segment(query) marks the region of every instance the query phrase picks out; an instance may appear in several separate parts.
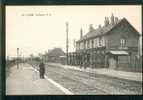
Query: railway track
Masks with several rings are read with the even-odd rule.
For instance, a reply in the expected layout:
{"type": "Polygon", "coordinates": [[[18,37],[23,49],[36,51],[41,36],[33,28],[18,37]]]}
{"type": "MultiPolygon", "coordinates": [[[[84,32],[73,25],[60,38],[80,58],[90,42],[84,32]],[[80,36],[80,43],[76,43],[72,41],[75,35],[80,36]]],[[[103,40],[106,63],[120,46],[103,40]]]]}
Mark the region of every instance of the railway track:
{"type": "Polygon", "coordinates": [[[100,94],[104,95],[111,94],[141,94],[142,92],[142,91],[141,87],[142,83],[140,83],[132,81],[125,80],[109,77],[105,77],[107,76],[92,73],[86,72],[77,71],[77,70],[66,69],[56,66],[46,65],[46,75],[51,78],[71,91],[75,94],[100,94]]]}
{"type": "Polygon", "coordinates": [[[47,75],[62,85],[66,88],[67,88],[75,94],[78,94],[83,92],[81,91],[85,92],[86,91],[91,91],[89,92],[93,91],[97,91],[101,94],[109,94],[107,92],[103,91],[103,90],[96,87],[93,87],[91,86],[87,83],[83,82],[83,79],[80,79],[80,75],[79,77],[78,74],[75,74],[68,76],[63,72],[60,71],[56,72],[58,71],[49,70],[53,73],[52,74],[48,74],[47,72],[47,75]],[[54,77],[52,76],[57,75],[54,77]]]}
{"type": "MultiPolygon", "coordinates": [[[[76,70],[71,70],[67,69],[67,70],[65,69],[63,70],[69,71],[67,72],[76,75],[74,76],[79,76],[81,78],[94,80],[96,84],[98,80],[98,83],[102,84],[103,86],[107,84],[110,84],[109,89],[110,87],[115,88],[117,89],[115,90],[120,90],[118,89],[122,90],[121,89],[126,92],[126,90],[131,91],[132,91],[133,94],[135,90],[137,94],[138,93],[142,93],[142,89],[141,86],[142,88],[142,83],[140,82],[128,80],[118,78],[106,76],[104,75],[94,74],[96,73],[84,72],[84,73],[80,71],[76,70]],[[113,85],[115,87],[112,87],[113,85]]],[[[59,69],[59,67],[55,66],[52,67],[57,68],[58,71],[59,69]]],[[[101,89],[104,89],[104,87],[101,87],[101,89]]],[[[112,89],[111,92],[112,94],[112,89]]],[[[108,91],[109,93],[109,90],[108,91]]]]}

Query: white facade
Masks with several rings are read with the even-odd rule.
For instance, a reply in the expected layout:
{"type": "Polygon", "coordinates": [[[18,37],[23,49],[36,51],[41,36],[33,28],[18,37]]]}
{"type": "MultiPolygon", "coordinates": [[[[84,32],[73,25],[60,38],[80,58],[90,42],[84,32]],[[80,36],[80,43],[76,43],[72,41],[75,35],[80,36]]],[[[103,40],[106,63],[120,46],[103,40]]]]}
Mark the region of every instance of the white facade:
{"type": "Polygon", "coordinates": [[[78,44],[80,45],[77,45],[77,50],[86,49],[90,49],[94,48],[103,47],[105,46],[105,37],[103,36],[101,37],[97,37],[93,39],[83,41],[78,44]],[[79,47],[78,48],[78,46],[79,46],[79,47]]]}

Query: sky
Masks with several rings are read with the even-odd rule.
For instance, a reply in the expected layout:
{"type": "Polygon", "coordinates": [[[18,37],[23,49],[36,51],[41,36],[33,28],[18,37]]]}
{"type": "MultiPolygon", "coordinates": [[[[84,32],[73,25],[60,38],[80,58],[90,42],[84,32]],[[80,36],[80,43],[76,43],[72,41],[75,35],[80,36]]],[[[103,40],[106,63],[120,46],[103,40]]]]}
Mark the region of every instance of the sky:
{"type": "Polygon", "coordinates": [[[42,53],[48,52],[49,49],[58,48],[62,48],[63,51],[66,51],[66,24],[64,23],[68,22],[69,23],[68,30],[69,28],[68,34],[69,32],[69,50],[70,52],[75,50],[75,48],[73,44],[74,42],[72,41],[80,39],[80,28],[84,29],[83,30],[83,36],[87,33],[89,29],[89,25],[92,24],[94,28],[97,28],[99,24],[102,26],[104,25],[104,21],[105,17],[109,17],[110,19],[112,12],[116,18],[117,16],[120,20],[124,17],[132,24],[139,33],[142,33],[141,9],[141,5],[120,6],[112,5],[96,6],[98,5],[92,6],[69,6],[64,5],[66,6],[6,6],[6,56],[12,57],[16,57],[16,51],[19,47],[20,55],[25,57],[30,55],[31,54],[37,55],[40,53],[44,54],[42,53]]]}

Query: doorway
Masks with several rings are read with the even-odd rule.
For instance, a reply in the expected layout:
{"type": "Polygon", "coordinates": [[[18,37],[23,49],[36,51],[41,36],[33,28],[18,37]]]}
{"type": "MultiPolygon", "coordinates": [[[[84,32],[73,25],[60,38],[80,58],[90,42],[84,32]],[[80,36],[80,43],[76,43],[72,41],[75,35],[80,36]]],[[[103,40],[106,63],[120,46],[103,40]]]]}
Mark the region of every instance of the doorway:
{"type": "Polygon", "coordinates": [[[109,68],[114,69],[117,67],[117,59],[116,61],[115,57],[110,57],[109,60],[109,68]]]}

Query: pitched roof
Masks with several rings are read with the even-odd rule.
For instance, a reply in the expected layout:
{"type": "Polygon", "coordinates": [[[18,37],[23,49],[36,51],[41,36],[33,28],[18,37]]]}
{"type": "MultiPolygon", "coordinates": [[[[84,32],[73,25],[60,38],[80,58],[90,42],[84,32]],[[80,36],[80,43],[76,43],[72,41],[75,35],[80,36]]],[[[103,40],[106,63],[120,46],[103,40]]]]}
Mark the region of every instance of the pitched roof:
{"type": "Polygon", "coordinates": [[[64,56],[65,55],[64,51],[61,50],[63,49],[58,48],[54,48],[54,49],[49,51],[48,54],[50,56],[64,56]]]}
{"type": "Polygon", "coordinates": [[[108,32],[114,28],[120,23],[124,21],[127,21],[129,23],[125,18],[124,18],[120,20],[115,24],[114,25],[110,24],[108,26],[104,26],[100,28],[98,28],[94,30],[91,32],[89,32],[86,34],[79,40],[76,42],[88,39],[94,37],[104,35],[108,33],[108,32]]]}

